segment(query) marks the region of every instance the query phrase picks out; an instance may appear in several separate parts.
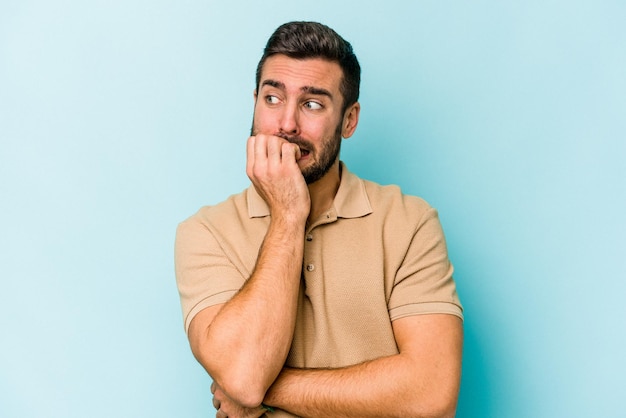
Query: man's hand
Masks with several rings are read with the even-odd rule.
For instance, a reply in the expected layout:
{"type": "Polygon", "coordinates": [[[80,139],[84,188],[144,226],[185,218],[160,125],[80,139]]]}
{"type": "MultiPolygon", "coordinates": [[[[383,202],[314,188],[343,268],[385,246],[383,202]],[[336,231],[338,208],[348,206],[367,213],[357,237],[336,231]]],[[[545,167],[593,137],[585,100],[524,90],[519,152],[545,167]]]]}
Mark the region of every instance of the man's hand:
{"type": "Polygon", "coordinates": [[[265,411],[262,407],[248,408],[243,407],[237,404],[229,398],[214,381],[211,386],[211,391],[213,395],[213,406],[217,409],[216,418],[257,418],[264,415],[265,411]]]}
{"type": "Polygon", "coordinates": [[[247,145],[247,163],[246,172],[258,192],[270,207],[271,216],[275,219],[288,219],[300,222],[306,221],[310,210],[310,198],[307,186],[299,166],[300,150],[298,146],[289,142],[282,138],[270,135],[260,134],[249,138],[247,145]]]}

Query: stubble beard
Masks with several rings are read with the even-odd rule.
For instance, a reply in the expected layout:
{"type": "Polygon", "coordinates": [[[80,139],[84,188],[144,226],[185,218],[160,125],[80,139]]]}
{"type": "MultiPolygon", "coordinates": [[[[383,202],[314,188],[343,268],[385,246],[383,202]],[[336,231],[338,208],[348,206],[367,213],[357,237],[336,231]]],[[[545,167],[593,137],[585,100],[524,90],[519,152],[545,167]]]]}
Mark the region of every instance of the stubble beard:
{"type": "MultiPolygon", "coordinates": [[[[316,160],[311,164],[301,169],[305,182],[309,185],[314,183],[321,179],[328,173],[339,157],[341,145],[341,122],[337,127],[331,139],[324,142],[322,148],[317,152],[312,152],[316,149],[311,142],[299,136],[291,136],[281,133],[275,135],[280,137],[309,151],[309,157],[316,157],[316,160]]],[[[257,132],[254,127],[254,120],[250,135],[255,136],[257,132]]]]}

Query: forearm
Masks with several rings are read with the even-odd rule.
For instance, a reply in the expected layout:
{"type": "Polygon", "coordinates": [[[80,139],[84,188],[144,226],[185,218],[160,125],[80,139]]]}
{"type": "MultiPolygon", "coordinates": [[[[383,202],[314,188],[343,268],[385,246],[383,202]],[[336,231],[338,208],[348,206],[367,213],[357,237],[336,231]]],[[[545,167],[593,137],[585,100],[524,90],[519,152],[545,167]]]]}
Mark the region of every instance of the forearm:
{"type": "Polygon", "coordinates": [[[336,418],[341,417],[367,418],[396,417],[402,418],[413,417],[451,417],[455,414],[445,410],[439,410],[438,402],[435,398],[439,394],[429,393],[426,382],[421,382],[410,372],[411,368],[400,355],[398,355],[343,369],[321,370],[284,369],[266,395],[265,403],[288,411],[302,417],[336,418]]]}
{"type": "Polygon", "coordinates": [[[239,292],[223,306],[206,330],[199,349],[199,359],[213,378],[231,398],[245,405],[260,404],[264,393],[280,372],[290,347],[294,329],[302,261],[304,226],[273,218],[260,251],[254,272],[239,292]]]}

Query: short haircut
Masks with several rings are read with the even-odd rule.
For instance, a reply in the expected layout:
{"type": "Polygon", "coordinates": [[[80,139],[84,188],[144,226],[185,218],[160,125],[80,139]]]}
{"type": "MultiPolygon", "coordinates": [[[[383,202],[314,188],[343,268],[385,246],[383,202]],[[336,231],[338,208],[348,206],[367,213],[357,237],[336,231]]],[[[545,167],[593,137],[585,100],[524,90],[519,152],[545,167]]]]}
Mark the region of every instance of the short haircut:
{"type": "Polygon", "coordinates": [[[321,58],[338,63],[343,73],[342,81],[340,85],[340,91],[343,96],[343,112],[359,99],[360,77],[361,69],[351,44],[344,39],[328,26],[315,22],[300,22],[286,23],[277,28],[268,41],[264,50],[263,55],[258,64],[256,72],[256,88],[258,92],[263,66],[267,58],[273,55],[280,54],[296,59],[321,58]]]}

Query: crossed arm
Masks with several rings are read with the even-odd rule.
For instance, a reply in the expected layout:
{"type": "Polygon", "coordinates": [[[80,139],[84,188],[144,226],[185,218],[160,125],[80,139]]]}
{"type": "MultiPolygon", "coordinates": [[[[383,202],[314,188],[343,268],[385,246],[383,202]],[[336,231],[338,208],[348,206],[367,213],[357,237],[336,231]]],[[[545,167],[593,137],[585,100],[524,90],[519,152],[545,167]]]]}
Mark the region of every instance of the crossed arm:
{"type": "Polygon", "coordinates": [[[282,369],[291,344],[295,324],[303,254],[305,225],[310,209],[310,194],[297,162],[299,155],[299,148],[281,138],[265,135],[259,135],[248,140],[246,173],[270,208],[270,224],[259,253],[254,271],[237,294],[225,304],[208,308],[202,311],[192,320],[188,330],[192,352],[216,382],[216,398],[223,396],[219,409],[230,416],[259,416],[264,411],[259,407],[267,390],[282,369]]]}
{"type": "Polygon", "coordinates": [[[281,225],[272,224],[262,246],[255,271],[239,292],[226,304],[209,307],[198,313],[189,326],[189,338],[192,352],[219,386],[235,403],[248,408],[253,408],[260,405],[267,390],[282,369],[290,347],[295,325],[300,276],[303,245],[294,244],[304,242],[304,236],[294,238],[289,236],[293,232],[281,225]]]}
{"type": "MultiPolygon", "coordinates": [[[[454,417],[460,381],[463,332],[460,318],[451,315],[433,314],[407,317],[393,321],[394,334],[399,348],[399,354],[340,369],[299,369],[283,368],[265,394],[263,402],[303,417],[454,417]]],[[[258,394],[254,395],[255,401],[243,404],[232,398],[227,391],[217,390],[216,395],[218,402],[226,402],[226,409],[231,411],[228,416],[257,417],[264,411],[259,408],[258,394]]],[[[238,377],[243,381],[260,374],[257,365],[238,377]]],[[[204,310],[197,317],[210,315],[209,310],[204,310]]],[[[240,357],[233,353],[232,357],[240,357]]]]}
{"type": "Polygon", "coordinates": [[[438,315],[421,315],[402,318],[393,322],[394,335],[399,348],[399,354],[340,369],[312,370],[284,369],[266,394],[265,403],[276,406],[302,417],[453,417],[455,413],[461,372],[462,332],[461,320],[455,316],[442,314],[438,315]]]}

